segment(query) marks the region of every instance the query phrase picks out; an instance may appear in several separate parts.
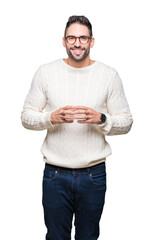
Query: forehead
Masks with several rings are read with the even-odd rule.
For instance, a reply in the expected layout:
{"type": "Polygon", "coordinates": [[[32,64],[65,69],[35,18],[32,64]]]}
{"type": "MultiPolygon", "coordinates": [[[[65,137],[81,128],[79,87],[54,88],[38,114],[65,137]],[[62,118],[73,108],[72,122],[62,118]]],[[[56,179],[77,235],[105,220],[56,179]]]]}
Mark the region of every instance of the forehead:
{"type": "Polygon", "coordinates": [[[78,23],[74,23],[70,25],[67,29],[66,36],[71,35],[79,36],[82,35],[89,35],[89,30],[87,26],[85,25],[83,25],[78,23]]]}

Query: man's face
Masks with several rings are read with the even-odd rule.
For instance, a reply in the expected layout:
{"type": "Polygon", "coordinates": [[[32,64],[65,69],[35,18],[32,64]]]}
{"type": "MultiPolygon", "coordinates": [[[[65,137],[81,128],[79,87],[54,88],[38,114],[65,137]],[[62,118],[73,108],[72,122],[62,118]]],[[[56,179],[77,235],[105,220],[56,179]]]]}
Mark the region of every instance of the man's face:
{"type": "MultiPolygon", "coordinates": [[[[90,39],[89,40],[87,43],[80,43],[79,38],[77,38],[75,42],[72,44],[68,43],[64,37],[63,40],[63,46],[66,47],[66,50],[69,57],[75,61],[77,61],[79,62],[83,60],[89,55],[90,49],[91,48],[93,47],[94,43],[94,38],[90,39]]],[[[72,23],[68,28],[66,32],[66,37],[69,36],[75,36],[77,37],[82,36],[86,36],[90,37],[89,30],[87,26],[77,23],[72,23]]]]}

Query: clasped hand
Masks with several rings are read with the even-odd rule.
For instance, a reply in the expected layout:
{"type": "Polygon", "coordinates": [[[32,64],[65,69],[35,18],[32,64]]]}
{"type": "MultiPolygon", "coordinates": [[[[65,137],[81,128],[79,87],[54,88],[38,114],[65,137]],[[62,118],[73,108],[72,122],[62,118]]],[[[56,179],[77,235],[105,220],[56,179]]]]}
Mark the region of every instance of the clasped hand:
{"type": "Polygon", "coordinates": [[[82,120],[77,120],[78,123],[91,123],[96,124],[101,123],[100,117],[101,115],[101,113],[94,110],[94,109],[84,106],[64,106],[66,107],[62,107],[55,111],[51,113],[50,118],[51,123],[54,125],[54,124],[67,123],[71,123],[75,120],[73,119],[80,119],[82,120]],[[75,115],[77,114],[83,114],[81,115],[75,115]]]}

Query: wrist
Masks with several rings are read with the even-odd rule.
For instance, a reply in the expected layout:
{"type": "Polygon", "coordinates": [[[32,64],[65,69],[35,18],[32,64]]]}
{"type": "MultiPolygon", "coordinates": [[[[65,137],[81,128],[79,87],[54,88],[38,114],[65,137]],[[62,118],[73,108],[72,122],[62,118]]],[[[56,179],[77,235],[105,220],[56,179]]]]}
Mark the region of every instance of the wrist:
{"type": "Polygon", "coordinates": [[[52,112],[50,115],[50,122],[54,125],[53,117],[52,116],[52,112]]]}
{"type": "Polygon", "coordinates": [[[100,113],[100,120],[99,124],[102,124],[106,122],[106,115],[104,113],[100,113]]]}
{"type": "Polygon", "coordinates": [[[101,118],[101,113],[98,113],[98,117],[99,121],[98,124],[101,124],[102,123],[101,118]]]}

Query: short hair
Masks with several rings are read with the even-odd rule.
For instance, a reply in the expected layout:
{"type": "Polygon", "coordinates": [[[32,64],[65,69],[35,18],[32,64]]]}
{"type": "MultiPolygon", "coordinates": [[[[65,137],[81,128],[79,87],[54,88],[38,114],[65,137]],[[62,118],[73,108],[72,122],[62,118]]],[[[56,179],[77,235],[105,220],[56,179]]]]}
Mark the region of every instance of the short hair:
{"type": "Polygon", "coordinates": [[[67,23],[66,24],[65,30],[64,33],[64,37],[66,37],[66,33],[67,29],[71,24],[76,23],[77,23],[87,26],[89,30],[90,37],[92,37],[93,33],[92,35],[92,26],[89,20],[84,16],[80,16],[72,15],[74,16],[70,16],[67,23]]]}

